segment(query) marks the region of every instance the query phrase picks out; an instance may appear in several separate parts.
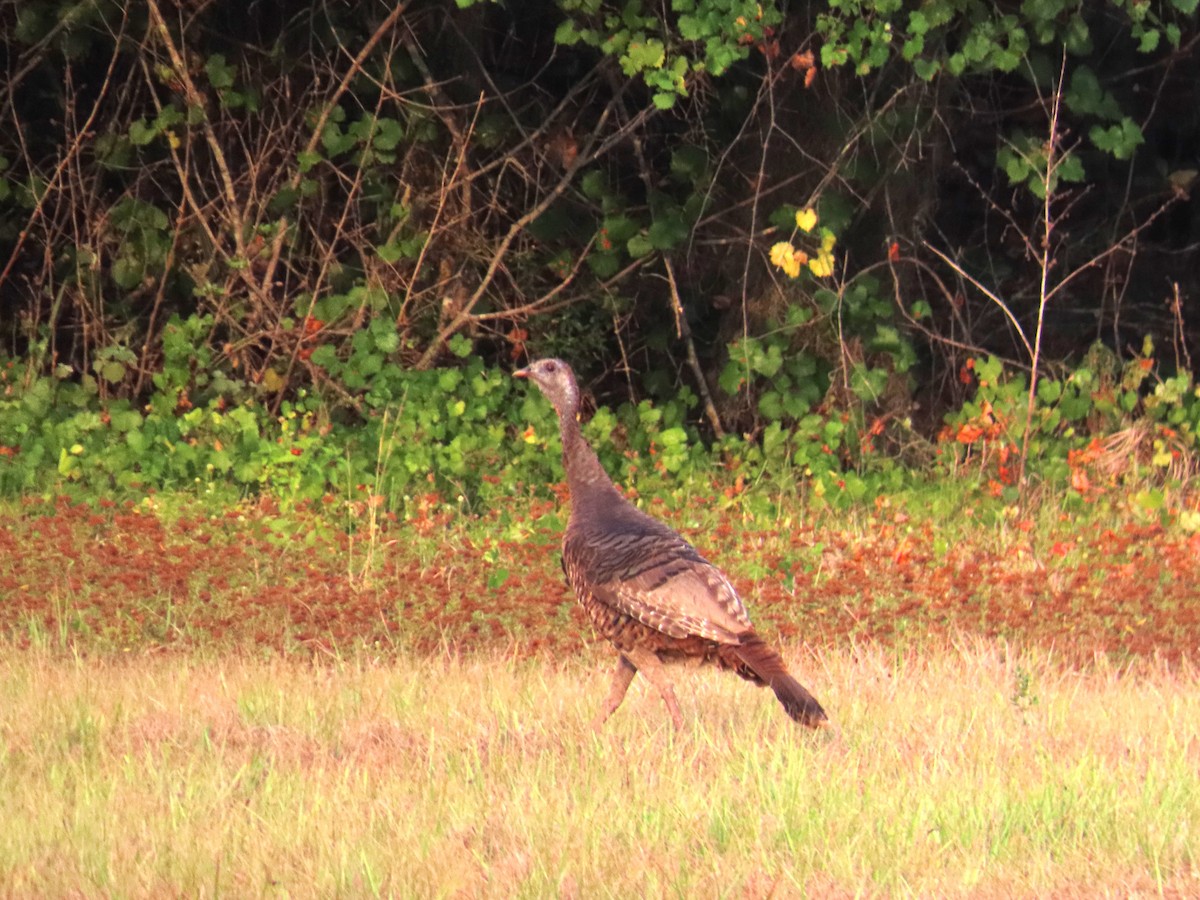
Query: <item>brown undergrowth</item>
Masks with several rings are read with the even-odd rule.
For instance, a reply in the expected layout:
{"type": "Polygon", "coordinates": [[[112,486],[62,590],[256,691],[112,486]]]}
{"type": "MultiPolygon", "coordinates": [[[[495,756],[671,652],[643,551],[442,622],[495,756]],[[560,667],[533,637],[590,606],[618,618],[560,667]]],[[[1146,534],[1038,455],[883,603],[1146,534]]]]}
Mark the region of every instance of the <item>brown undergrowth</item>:
{"type": "MultiPolygon", "coordinates": [[[[83,653],[126,650],[265,649],[322,654],[366,646],[380,652],[425,652],[449,646],[461,653],[507,650],[519,656],[572,652],[592,636],[560,577],[557,543],[566,511],[560,500],[520,500],[518,514],[501,510],[477,519],[423,507],[408,521],[382,519],[367,530],[334,526],[326,512],[303,508],[282,514],[269,499],[214,515],[204,507],[58,500],[29,499],[0,525],[0,632],[18,646],[58,645],[83,653]]],[[[651,511],[679,524],[700,550],[727,570],[762,631],[815,649],[861,641],[901,645],[967,633],[1049,649],[1067,665],[1086,664],[1097,656],[1178,661],[1200,645],[1200,538],[1181,530],[1130,521],[1081,528],[1078,521],[999,528],[959,522],[953,534],[929,521],[912,522],[903,514],[811,521],[776,516],[766,522],[703,498],[692,498],[686,509],[671,511],[651,500],[651,511]]]]}

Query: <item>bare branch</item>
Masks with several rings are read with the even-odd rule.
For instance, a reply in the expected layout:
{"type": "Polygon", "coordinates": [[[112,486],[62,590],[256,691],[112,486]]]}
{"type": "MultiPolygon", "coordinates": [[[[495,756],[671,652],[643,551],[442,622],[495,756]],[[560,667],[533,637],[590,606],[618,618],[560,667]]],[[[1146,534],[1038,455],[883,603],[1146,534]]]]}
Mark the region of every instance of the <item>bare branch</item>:
{"type": "MultiPolygon", "coordinates": [[[[4,284],[11,272],[33,227],[41,216],[46,202],[60,187],[62,177],[89,137],[92,128],[112,83],[112,76],[120,54],[120,39],[114,42],[112,54],[92,108],[82,127],[77,130],[67,150],[60,158],[51,177],[29,216],[26,226],[20,231],[8,260],[0,274],[0,287],[4,284]]],[[[122,17],[120,34],[123,35],[127,20],[127,9],[122,17]]],[[[65,14],[59,24],[67,25],[71,18],[65,14]]]]}
{"type": "Polygon", "coordinates": [[[712,399],[704,373],[697,355],[686,313],[683,307],[673,266],[669,257],[664,255],[663,262],[669,285],[673,311],[675,315],[678,336],[684,341],[689,364],[692,370],[707,416],[717,438],[722,438],[726,434],[712,399]]]}
{"type": "Polygon", "coordinates": [[[1032,357],[1033,353],[1033,348],[1021,325],[1006,302],[993,291],[968,272],[958,263],[933,244],[926,241],[921,244],[937,256],[958,275],[968,282],[992,302],[998,306],[1016,330],[1028,354],[1032,357]]]}

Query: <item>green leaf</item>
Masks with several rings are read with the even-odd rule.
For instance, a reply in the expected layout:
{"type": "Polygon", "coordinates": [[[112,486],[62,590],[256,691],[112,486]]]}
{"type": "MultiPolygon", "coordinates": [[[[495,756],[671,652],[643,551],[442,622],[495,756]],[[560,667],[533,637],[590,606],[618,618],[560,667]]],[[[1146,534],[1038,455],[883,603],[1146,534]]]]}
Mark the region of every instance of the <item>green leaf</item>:
{"type": "Polygon", "coordinates": [[[687,432],[682,428],[676,426],[663,430],[658,437],[659,443],[666,448],[672,448],[687,445],[687,432]]]}
{"type": "Polygon", "coordinates": [[[671,156],[670,169],[672,174],[686,183],[697,183],[707,176],[708,162],[708,154],[702,147],[692,144],[687,144],[676,149],[671,156]]]}
{"type": "Polygon", "coordinates": [[[1058,401],[1062,393],[1062,387],[1061,382],[1051,379],[1043,379],[1038,382],[1037,395],[1039,400],[1045,404],[1051,404],[1058,401]]]}
{"type": "Polygon", "coordinates": [[[131,123],[128,134],[131,143],[136,146],[144,146],[148,144],[157,136],[158,132],[157,128],[151,124],[143,117],[131,123]]]}
{"type": "Polygon", "coordinates": [[[738,393],[744,381],[745,370],[742,364],[732,358],[723,368],[718,379],[719,386],[725,393],[732,396],[738,393]]]}
{"type": "Polygon", "coordinates": [[[876,333],[870,344],[871,349],[875,351],[894,353],[898,351],[902,344],[902,340],[897,329],[890,325],[878,324],[876,328],[876,333]]]}
{"type": "Polygon", "coordinates": [[[219,89],[227,89],[233,87],[237,67],[227,64],[224,54],[215,54],[209,57],[205,65],[205,71],[212,86],[219,89]]]}
{"type": "Polygon", "coordinates": [[[461,334],[454,334],[447,343],[448,348],[458,357],[463,358],[471,355],[473,351],[473,345],[470,339],[461,334]]]}
{"type": "Polygon", "coordinates": [[[1063,37],[1064,43],[1068,51],[1073,55],[1084,56],[1090,53],[1092,49],[1092,42],[1088,25],[1082,16],[1077,13],[1070,18],[1063,37]]]}
{"type": "Polygon", "coordinates": [[[389,151],[393,150],[398,146],[404,135],[404,131],[399,122],[391,118],[380,118],[375,125],[377,129],[372,142],[374,147],[378,150],[389,151]]]}
{"type": "Polygon", "coordinates": [[[671,250],[678,246],[686,240],[689,234],[689,228],[682,216],[675,214],[656,219],[651,225],[647,233],[647,238],[654,249],[663,250],[671,250]]]}
{"type": "Polygon", "coordinates": [[[141,261],[131,256],[121,256],[116,259],[111,270],[112,277],[118,286],[126,290],[131,290],[141,282],[145,269],[141,261]]]}
{"type": "Polygon", "coordinates": [[[322,133],[321,141],[329,157],[334,157],[348,151],[356,145],[357,139],[354,135],[344,132],[336,122],[328,121],[322,133]]]}
{"type": "Polygon", "coordinates": [[[1012,184],[1017,184],[1025,181],[1030,172],[1030,166],[1026,159],[1009,146],[1003,146],[997,153],[997,163],[1005,172],[1012,184]]]}
{"type": "Polygon", "coordinates": [[[1069,421],[1078,421],[1090,412],[1092,404],[1089,397],[1080,395],[1063,396],[1059,408],[1063,417],[1069,421]]]}
{"type": "Polygon", "coordinates": [[[869,367],[862,363],[858,363],[853,366],[850,375],[850,389],[861,400],[865,402],[874,402],[882,396],[886,387],[887,373],[883,369],[869,367]]]}
{"type": "Polygon", "coordinates": [[[377,254],[381,260],[390,265],[395,263],[407,256],[406,247],[400,243],[390,243],[375,248],[377,254]]]}
{"type": "Polygon", "coordinates": [[[580,189],[587,198],[597,202],[603,199],[608,192],[608,183],[605,174],[598,170],[591,170],[584,175],[580,182],[580,189]]]}
{"type": "Polygon", "coordinates": [[[686,41],[699,41],[712,34],[708,21],[692,15],[680,15],[677,24],[680,36],[686,41]]]}
{"type": "Polygon", "coordinates": [[[1143,134],[1139,126],[1131,119],[1126,117],[1120,123],[1108,127],[1096,126],[1089,130],[1089,137],[1098,149],[1104,150],[1120,160],[1129,159],[1138,146],[1144,142],[1143,134]]]}
{"type": "Polygon", "coordinates": [[[139,429],[131,429],[125,432],[125,441],[127,445],[136,454],[140,455],[145,452],[148,446],[148,441],[145,433],[139,429]]]}
{"type": "Polygon", "coordinates": [[[784,408],[787,415],[793,419],[798,420],[809,412],[811,408],[811,404],[801,395],[797,393],[791,393],[784,396],[784,408]]]}
{"type": "Polygon", "coordinates": [[[620,258],[615,252],[595,251],[587,257],[587,262],[591,270],[596,277],[603,279],[609,278],[616,274],[620,267],[620,258]]]}
{"type": "Polygon", "coordinates": [[[920,59],[914,60],[914,72],[924,81],[931,81],[940,72],[942,67],[940,62],[936,60],[920,59]]]}
{"type": "Polygon", "coordinates": [[[1120,116],[1120,108],[1112,94],[1104,91],[1094,71],[1085,64],[1073,71],[1069,86],[1063,98],[1069,109],[1078,114],[1090,114],[1108,120],[1117,120],[1120,116]]]}
{"type": "Polygon", "coordinates": [[[310,361],[312,365],[331,371],[337,368],[339,362],[336,350],[333,346],[326,344],[322,344],[313,351],[310,361]]]}
{"type": "Polygon", "coordinates": [[[1003,371],[1003,367],[1001,361],[995,357],[990,356],[985,359],[976,358],[974,370],[981,383],[988,384],[993,386],[997,384],[1003,371]]]}
{"type": "MultiPolygon", "coordinates": [[[[400,338],[393,326],[387,330],[375,333],[373,336],[376,347],[381,353],[393,353],[398,349],[400,342],[400,338]]],[[[389,327],[393,324],[389,322],[389,327]]]]}
{"type": "Polygon", "coordinates": [[[1075,183],[1082,182],[1085,178],[1085,172],[1082,160],[1076,154],[1071,154],[1062,158],[1059,163],[1055,173],[1058,178],[1064,181],[1075,183]]]}
{"type": "Polygon", "coordinates": [[[1136,492],[1132,498],[1133,502],[1142,509],[1147,512],[1152,512],[1160,510],[1164,506],[1165,500],[1165,496],[1161,489],[1154,488],[1136,492]]]}
{"type": "Polygon", "coordinates": [[[560,23],[555,32],[554,37],[554,43],[565,46],[572,46],[579,42],[581,37],[574,21],[569,18],[560,23]]]}
{"type": "Polygon", "coordinates": [[[124,433],[134,431],[141,428],[143,421],[142,415],[138,411],[131,409],[126,409],[122,410],[114,410],[110,412],[110,426],[113,430],[124,433]]]}
{"type": "Polygon", "coordinates": [[[605,218],[602,224],[604,235],[614,244],[624,243],[639,232],[639,224],[627,216],[618,215],[605,218]]]}
{"type": "Polygon", "coordinates": [[[98,373],[100,377],[110,384],[117,384],[124,378],[126,371],[125,367],[122,363],[112,360],[103,363],[99,366],[98,373]]]}
{"type": "Polygon", "coordinates": [[[763,394],[760,399],[758,405],[758,410],[761,415],[768,420],[773,421],[777,421],[783,417],[783,405],[782,400],[778,392],[774,391],[768,391],[763,394]]]}
{"type": "Polygon", "coordinates": [[[651,253],[655,249],[653,244],[647,236],[643,234],[637,234],[630,238],[627,243],[627,250],[631,257],[636,259],[641,258],[651,253]]]}
{"type": "Polygon", "coordinates": [[[161,111],[154,121],[159,130],[164,130],[172,127],[184,121],[184,115],[182,111],[174,105],[168,105],[163,107],[161,111]]]}
{"type": "Polygon", "coordinates": [[[670,110],[675,104],[678,96],[674,93],[662,91],[658,91],[653,95],[652,100],[655,107],[660,110],[670,110]]]}
{"type": "Polygon", "coordinates": [[[227,89],[220,92],[220,104],[223,108],[230,109],[241,109],[246,106],[247,96],[240,92],[227,89]]]}
{"type": "MultiPolygon", "coordinates": [[[[746,51],[742,48],[722,43],[714,47],[710,47],[707,56],[707,67],[713,76],[721,76],[733,63],[746,56],[746,51]]],[[[824,54],[824,47],[822,53],[824,54]]]]}
{"type": "Polygon", "coordinates": [[[661,41],[652,38],[648,39],[640,34],[631,39],[619,61],[623,71],[628,76],[634,76],[648,69],[654,69],[661,68],[665,59],[665,48],[661,41]]]}
{"type": "Polygon", "coordinates": [[[290,211],[296,204],[300,198],[300,192],[292,187],[285,185],[269,201],[268,208],[273,215],[280,216],[290,211]]]}
{"type": "Polygon", "coordinates": [[[769,379],[773,378],[782,367],[783,363],[782,351],[779,343],[772,342],[764,353],[760,347],[756,347],[756,351],[751,358],[751,367],[760,374],[769,379]]]}

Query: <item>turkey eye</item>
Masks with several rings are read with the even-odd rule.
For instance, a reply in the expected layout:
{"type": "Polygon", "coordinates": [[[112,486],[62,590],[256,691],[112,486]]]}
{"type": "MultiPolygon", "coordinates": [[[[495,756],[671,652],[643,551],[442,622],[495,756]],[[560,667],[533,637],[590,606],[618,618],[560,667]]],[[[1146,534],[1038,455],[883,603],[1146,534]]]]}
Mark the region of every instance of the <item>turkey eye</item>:
{"type": "Polygon", "coordinates": [[[554,373],[557,369],[557,365],[553,362],[547,362],[543,369],[548,373],[554,373]]]}

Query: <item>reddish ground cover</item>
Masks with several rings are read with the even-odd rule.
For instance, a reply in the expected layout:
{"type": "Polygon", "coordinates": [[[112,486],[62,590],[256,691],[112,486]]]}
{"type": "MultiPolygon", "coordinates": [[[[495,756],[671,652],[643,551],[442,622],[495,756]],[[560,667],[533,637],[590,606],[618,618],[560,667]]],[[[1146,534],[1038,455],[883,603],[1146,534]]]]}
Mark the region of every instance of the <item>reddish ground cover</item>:
{"type": "MultiPolygon", "coordinates": [[[[319,652],[363,645],[424,651],[449,643],[463,652],[504,647],[519,654],[576,649],[591,636],[560,576],[557,546],[563,511],[555,501],[529,502],[522,524],[471,523],[432,511],[406,522],[384,522],[374,542],[331,526],[325,516],[303,511],[279,515],[269,502],[217,516],[169,519],[131,504],[80,505],[61,498],[52,504],[29,500],[22,514],[0,525],[0,634],[18,646],[47,641],[89,652],[151,647],[182,650],[203,647],[319,652]]],[[[980,527],[978,539],[940,547],[934,527],[881,526],[865,537],[833,529],[754,530],[738,522],[688,536],[731,575],[762,632],[819,647],[862,641],[902,643],[973,632],[1051,648],[1067,664],[1085,663],[1099,654],[1115,657],[1195,658],[1200,647],[1200,538],[1149,524],[1056,538],[999,541],[980,527]]]]}

